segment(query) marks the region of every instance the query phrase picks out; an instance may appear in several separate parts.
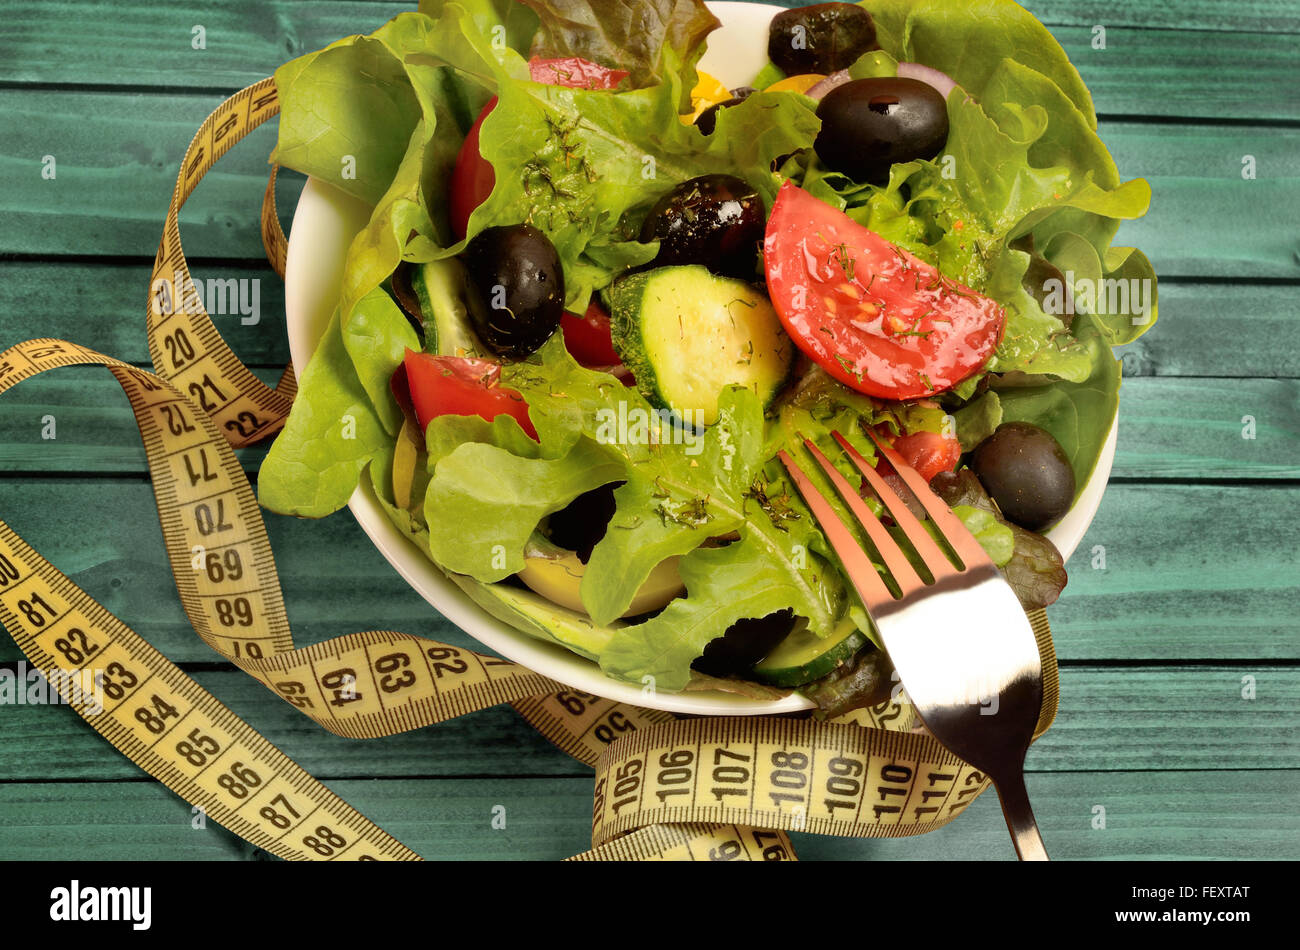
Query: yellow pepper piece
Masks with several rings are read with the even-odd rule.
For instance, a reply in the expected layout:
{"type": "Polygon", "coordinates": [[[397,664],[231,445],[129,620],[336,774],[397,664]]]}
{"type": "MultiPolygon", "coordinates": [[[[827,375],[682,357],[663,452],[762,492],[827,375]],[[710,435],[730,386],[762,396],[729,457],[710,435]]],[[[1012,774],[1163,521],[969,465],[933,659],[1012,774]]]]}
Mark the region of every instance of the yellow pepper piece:
{"type": "Polygon", "coordinates": [[[691,125],[706,110],[713,105],[726,101],[733,98],[730,90],[714,77],[700,70],[697,75],[697,83],[691,92],[692,113],[681,115],[681,120],[684,124],[691,125]]]}
{"type": "Polygon", "coordinates": [[[769,86],[765,91],[790,91],[805,94],[819,82],[828,77],[818,74],[801,74],[783,79],[769,86]]]}

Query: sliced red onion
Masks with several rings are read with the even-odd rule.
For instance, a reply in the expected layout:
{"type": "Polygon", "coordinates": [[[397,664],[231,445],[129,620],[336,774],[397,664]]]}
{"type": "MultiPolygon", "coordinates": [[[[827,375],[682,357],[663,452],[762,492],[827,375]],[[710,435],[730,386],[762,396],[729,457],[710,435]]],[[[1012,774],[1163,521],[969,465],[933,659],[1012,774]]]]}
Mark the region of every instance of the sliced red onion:
{"type": "Polygon", "coordinates": [[[806,95],[818,101],[834,89],[850,81],[850,76],[848,70],[841,70],[830,75],[809,88],[806,95]]]}
{"type": "Polygon", "coordinates": [[[953,79],[938,70],[916,63],[905,63],[898,63],[897,76],[904,78],[911,78],[927,84],[935,89],[947,100],[951,92],[957,85],[953,79]]]}

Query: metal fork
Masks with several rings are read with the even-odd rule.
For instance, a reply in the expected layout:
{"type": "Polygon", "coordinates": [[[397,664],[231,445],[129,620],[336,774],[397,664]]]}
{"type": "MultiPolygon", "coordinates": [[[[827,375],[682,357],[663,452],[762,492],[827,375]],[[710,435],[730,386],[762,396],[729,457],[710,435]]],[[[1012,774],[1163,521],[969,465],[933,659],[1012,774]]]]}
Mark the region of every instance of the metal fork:
{"type": "Polygon", "coordinates": [[[940,743],[993,780],[1017,853],[1022,860],[1048,860],[1023,781],[1025,756],[1039,716],[1043,692],[1041,660],[1031,624],[1010,586],[963,523],[929,488],[922,477],[871,432],[872,440],[922,506],[961,564],[956,567],[917,518],[877,472],[838,431],[833,436],[878,496],[933,578],[923,580],[900,547],[847,480],[810,439],[804,443],[870,539],[898,590],[890,589],[865,551],[832,507],[785,450],[779,453],[780,459],[815,516],[864,603],[921,721],[940,743]]]}

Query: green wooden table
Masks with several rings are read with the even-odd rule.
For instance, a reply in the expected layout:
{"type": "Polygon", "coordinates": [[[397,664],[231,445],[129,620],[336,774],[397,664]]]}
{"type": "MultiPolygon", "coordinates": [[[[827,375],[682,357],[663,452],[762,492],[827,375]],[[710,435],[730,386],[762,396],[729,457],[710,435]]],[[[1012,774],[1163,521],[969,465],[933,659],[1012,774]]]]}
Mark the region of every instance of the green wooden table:
{"type": "MultiPolygon", "coordinates": [[[[1033,0],[1028,5],[1060,39],[1093,91],[1104,137],[1126,178],[1145,176],[1155,189],[1152,213],[1119,236],[1149,254],[1161,278],[1161,322],[1126,353],[1119,444],[1112,481],[1090,533],[1070,563],[1071,585],[1051,613],[1061,662],[1062,707],[1054,729],[1030,752],[1028,785],[1050,850],[1056,858],[1293,858],[1300,855],[1300,554],[1300,348],[1295,303],[1300,280],[1300,7],[1296,0],[1168,0],[1140,5],[1108,0],[1033,0]],[[1095,27],[1105,27],[1106,49],[1094,49],[1095,27]]],[[[180,159],[197,123],[226,95],[344,34],[370,31],[406,5],[376,0],[230,0],[221,4],[35,0],[6,10],[0,36],[0,349],[33,336],[64,337],[147,367],[143,312],[151,263],[180,159]],[[207,48],[192,48],[199,25],[207,48]],[[41,176],[53,155],[56,177],[41,176]]],[[[189,629],[169,575],[144,459],[127,404],[108,373],[81,369],[47,374],[7,394],[0,405],[0,514],[52,561],[310,771],[401,840],[429,858],[560,858],[588,847],[591,775],[503,707],[386,740],[355,742],[330,736],[215,655],[189,629]],[[506,827],[493,828],[496,805],[506,806],[506,827]]],[[[255,850],[215,825],[193,829],[189,807],[107,745],[64,706],[0,706],[0,857],[248,859],[255,850]]],[[[474,646],[405,584],[345,512],[317,523],[267,516],[298,644],[379,626],[474,646]]],[[[269,383],[288,359],[279,284],[262,259],[256,216],[274,129],[262,128],[211,174],[182,213],[182,233],[196,277],[261,278],[263,322],[244,327],[237,316],[215,318],[234,350],[269,383]]],[[[1013,858],[994,796],[986,795],[952,826],[917,839],[871,841],[795,836],[803,858],[1013,858]]],[[[300,182],[284,176],[280,208],[291,210],[300,182]]],[[[266,450],[239,452],[252,478],[266,450]]],[[[3,637],[0,662],[17,662],[17,646],[3,637]]]]}

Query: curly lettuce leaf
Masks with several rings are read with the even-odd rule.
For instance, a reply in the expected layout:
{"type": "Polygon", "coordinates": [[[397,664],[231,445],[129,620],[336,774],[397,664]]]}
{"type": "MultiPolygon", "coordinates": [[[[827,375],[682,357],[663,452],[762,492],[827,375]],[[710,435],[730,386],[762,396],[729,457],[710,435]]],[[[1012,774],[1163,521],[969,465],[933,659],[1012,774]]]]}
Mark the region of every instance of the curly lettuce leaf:
{"type": "Polygon", "coordinates": [[[371,460],[392,452],[393,438],[375,411],[344,344],[337,309],[300,380],[299,392],[283,430],[277,435],[260,468],[257,487],[260,505],[278,513],[320,519],[344,506],[356,487],[361,472],[371,460]]]}
{"type": "Polygon", "coordinates": [[[1089,480],[1099,458],[1118,408],[1121,368],[1094,317],[1085,315],[1076,319],[1076,337],[1089,354],[1093,372],[1082,382],[1058,380],[1039,385],[995,383],[1004,422],[1022,421],[1037,425],[1051,433],[1061,445],[1070,461],[1075,474],[1077,490],[1081,492],[1089,480]]]}
{"type": "MultiPolygon", "coordinates": [[[[545,446],[565,433],[598,446],[622,467],[618,476],[606,480],[626,483],[615,491],[616,509],[604,538],[594,547],[580,595],[595,622],[604,623],[622,614],[654,567],[666,558],[691,552],[709,539],[740,529],[748,520],[755,523],[768,552],[798,587],[799,563],[808,560],[799,553],[816,546],[802,526],[790,530],[775,526],[753,501],[752,490],[760,468],[767,459],[762,409],[750,391],[733,387],[721,395],[719,420],[705,432],[687,432],[613,377],[579,367],[554,339],[533,360],[505,368],[502,382],[518,390],[529,403],[531,417],[545,446]],[[648,423],[644,434],[633,429],[639,419],[648,423]]],[[[820,623],[825,609],[814,614],[820,623]]]]}
{"type": "Polygon", "coordinates": [[[1048,77],[1089,121],[1092,128],[1096,128],[1096,118],[1091,96],[1074,66],[1050,32],[1033,15],[1012,0],[967,0],[959,4],[949,0],[864,0],[860,4],[874,16],[879,44],[899,61],[922,63],[945,73],[974,96],[982,97],[994,71],[1005,59],[1031,67],[1048,77]]]}
{"type": "MultiPolygon", "coordinates": [[[[619,271],[653,258],[657,247],[638,243],[643,216],[661,195],[683,181],[709,173],[730,173],[745,179],[771,202],[781,181],[771,171],[772,160],[807,146],[820,126],[812,101],[790,92],[767,93],[724,112],[711,138],[680,121],[680,100],[690,90],[684,83],[679,54],[671,47],[665,47],[663,83],[625,92],[565,88],[531,82],[524,59],[511,51],[497,51],[459,4],[448,3],[439,26],[425,37],[423,48],[409,52],[408,61],[448,66],[497,97],[497,104],[480,129],[480,151],[497,173],[493,194],[470,216],[468,240],[487,227],[529,222],[545,231],[555,245],[565,269],[568,309],[582,313],[594,291],[605,288],[619,271]]],[[[441,255],[459,253],[464,243],[440,251],[441,255]]]]}
{"type": "Polygon", "coordinates": [[[646,622],[623,627],[614,636],[600,658],[602,671],[623,679],[644,682],[644,677],[652,677],[655,688],[673,691],[684,689],[691,676],[690,664],[736,620],[761,617],[791,607],[798,616],[814,615],[809,622],[829,630],[838,615],[820,594],[820,589],[840,584],[823,565],[793,573],[784,559],[775,559],[759,528],[760,520],[743,526],[740,540],[721,548],[700,548],[685,556],[678,565],[688,594],[670,603],[661,613],[646,622]]]}
{"type": "Polygon", "coordinates": [[[350,37],[282,65],[274,74],[281,108],[277,145],[270,160],[327,182],[368,203],[378,202],[395,175],[422,109],[404,69],[381,39],[370,37],[350,37]]]}
{"type": "Polygon", "coordinates": [[[465,442],[435,464],[425,495],[424,514],[431,528],[430,549],[436,562],[445,569],[487,582],[499,581],[523,569],[526,542],[544,517],[565,507],[579,495],[620,478],[624,468],[589,440],[580,440],[569,453],[559,458],[522,458],[501,447],[481,442],[465,442]]]}
{"type": "MultiPolygon", "coordinates": [[[[590,0],[519,0],[538,14],[541,26],[532,47],[533,55],[545,57],[579,57],[608,67],[630,72],[633,86],[638,88],[662,82],[669,65],[665,63],[664,50],[676,50],[679,62],[693,65],[703,53],[706,37],[721,25],[702,0],[641,0],[635,3],[594,2],[590,0]]],[[[687,92],[694,83],[687,82],[687,92]]]]}

